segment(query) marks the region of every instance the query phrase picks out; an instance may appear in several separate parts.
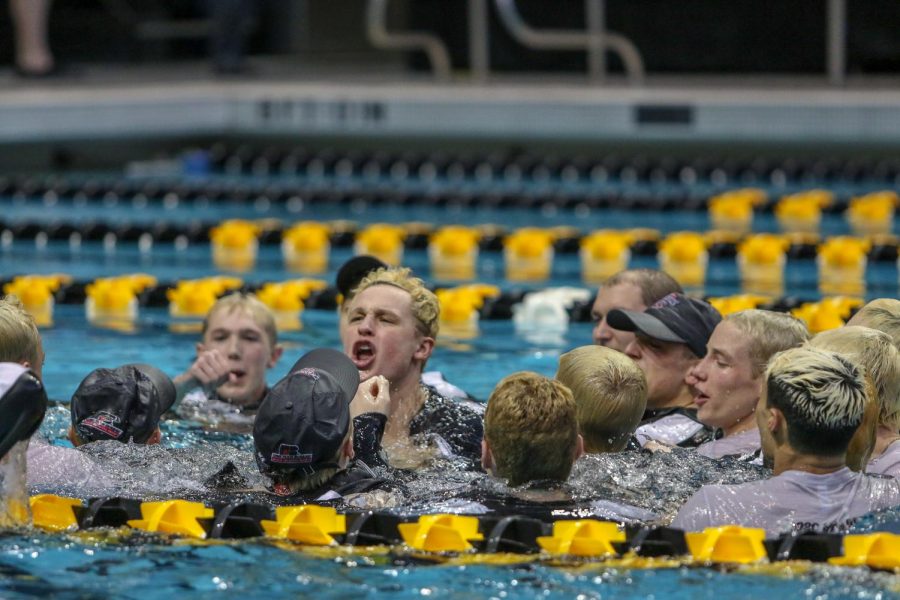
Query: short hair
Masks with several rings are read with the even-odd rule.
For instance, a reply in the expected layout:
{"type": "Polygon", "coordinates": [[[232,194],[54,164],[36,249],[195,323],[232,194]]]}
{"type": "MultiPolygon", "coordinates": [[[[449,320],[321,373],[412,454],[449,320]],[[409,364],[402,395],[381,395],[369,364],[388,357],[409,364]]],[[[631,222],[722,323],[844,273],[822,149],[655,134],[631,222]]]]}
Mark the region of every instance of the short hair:
{"type": "Polygon", "coordinates": [[[882,331],[859,326],[846,326],[817,334],[810,342],[811,346],[841,354],[857,361],[871,378],[874,389],[875,400],[879,407],[879,424],[887,425],[896,431],[900,428],[900,354],[894,345],[889,335],[882,331]]]}
{"type": "Polygon", "coordinates": [[[359,284],[351,293],[351,298],[356,298],[363,290],[376,285],[390,285],[401,289],[410,294],[413,315],[419,323],[421,332],[428,337],[436,338],[439,331],[439,322],[440,308],[438,300],[434,293],[427,289],[424,283],[420,278],[412,276],[410,268],[380,268],[371,272],[363,278],[359,284]]]}
{"type": "Polygon", "coordinates": [[[853,316],[848,323],[853,325],[864,326],[884,332],[890,336],[895,347],[900,348],[900,300],[889,298],[880,298],[871,301],[859,309],[853,316]]]}
{"type": "Polygon", "coordinates": [[[219,313],[231,313],[239,311],[248,314],[253,320],[269,337],[270,345],[274,347],[277,342],[277,328],[274,314],[269,307],[253,295],[240,292],[234,292],[219,298],[209,310],[202,323],[201,335],[205,338],[211,319],[219,313]]]}
{"type": "Polygon", "coordinates": [[[809,339],[810,335],[807,327],[803,321],[789,314],[759,309],[748,309],[726,315],[723,320],[734,325],[749,338],[748,352],[752,362],[751,373],[754,379],[764,372],[769,359],[778,352],[801,345],[809,339]]]}
{"type": "Polygon", "coordinates": [[[867,401],[866,383],[863,369],[850,359],[834,352],[803,346],[778,353],[770,361],[766,371],[767,406],[777,408],[785,415],[788,441],[795,450],[814,455],[833,456],[845,453],[851,439],[862,420],[867,401]]]}
{"type": "Polygon", "coordinates": [[[576,414],[579,431],[584,439],[585,451],[591,453],[616,452],[624,449],[631,435],[638,425],[646,408],[648,387],[645,375],[635,362],[623,353],[598,345],[586,345],[561,355],[556,379],[571,389],[576,405],[576,414]]]}
{"type": "Polygon", "coordinates": [[[641,291],[642,301],[646,306],[650,306],[664,297],[672,293],[684,294],[682,286],[669,274],[660,270],[648,268],[623,270],[613,275],[602,284],[601,288],[610,288],[620,284],[629,283],[636,285],[641,291]]]}
{"type": "Polygon", "coordinates": [[[499,382],[489,397],[484,418],[484,438],[490,445],[498,475],[508,480],[509,485],[516,486],[532,481],[547,480],[565,481],[568,477],[575,459],[578,433],[575,402],[571,391],[561,383],[532,372],[522,371],[508,376],[499,382]]]}
{"type": "Polygon", "coordinates": [[[41,337],[36,324],[32,316],[24,307],[18,298],[13,295],[8,295],[0,299],[0,362],[12,362],[21,363],[26,361],[33,365],[37,364],[40,360],[41,337]]]}

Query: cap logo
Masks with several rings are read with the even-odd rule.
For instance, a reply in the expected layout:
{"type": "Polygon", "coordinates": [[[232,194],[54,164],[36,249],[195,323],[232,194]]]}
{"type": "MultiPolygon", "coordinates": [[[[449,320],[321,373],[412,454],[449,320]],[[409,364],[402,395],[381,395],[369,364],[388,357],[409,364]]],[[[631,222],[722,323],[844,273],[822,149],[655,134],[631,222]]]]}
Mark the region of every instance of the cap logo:
{"type": "Polygon", "coordinates": [[[276,452],[273,452],[270,459],[272,463],[281,464],[307,464],[312,462],[313,456],[310,452],[301,454],[299,447],[295,445],[281,444],[276,452]]]}
{"type": "Polygon", "coordinates": [[[86,427],[96,430],[117,439],[125,432],[121,429],[113,425],[120,421],[119,417],[104,411],[99,413],[95,416],[84,419],[80,425],[86,427]]]}
{"type": "Polygon", "coordinates": [[[297,374],[301,374],[308,377],[314,381],[318,381],[320,377],[317,369],[309,367],[305,367],[296,371],[297,374]]]}
{"type": "Polygon", "coordinates": [[[660,308],[669,307],[677,305],[681,303],[681,299],[678,294],[673,292],[665,296],[654,303],[650,308],[660,308]]]}

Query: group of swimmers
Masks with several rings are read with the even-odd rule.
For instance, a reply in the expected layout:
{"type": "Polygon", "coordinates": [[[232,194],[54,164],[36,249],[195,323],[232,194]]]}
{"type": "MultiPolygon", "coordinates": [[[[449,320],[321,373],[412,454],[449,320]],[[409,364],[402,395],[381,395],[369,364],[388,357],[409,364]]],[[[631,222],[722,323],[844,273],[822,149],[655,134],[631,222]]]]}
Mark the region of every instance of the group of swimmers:
{"type": "MultiPolygon", "coordinates": [[[[355,257],[341,269],[339,323],[342,351],[319,347],[301,356],[285,377],[269,388],[265,373],[283,356],[272,312],[252,295],[236,293],[222,297],[206,316],[192,366],[172,379],[150,365],[133,364],[91,372],[72,396],[70,438],[75,449],[52,445],[34,435],[34,414],[25,426],[1,425],[0,449],[26,448],[28,483],[48,486],[61,473],[80,473],[94,481],[107,475],[77,447],[103,439],[152,445],[162,439],[158,421],[169,412],[213,426],[252,432],[257,468],[268,479],[268,492],[297,501],[364,500],[375,492],[395,489],[424,468],[480,470],[509,486],[496,507],[566,502],[565,486],[575,463],[584,453],[645,452],[694,452],[710,460],[760,463],[771,469],[771,477],[738,485],[704,485],[679,510],[670,525],[692,531],[726,523],[760,527],[772,534],[793,530],[839,531],[869,512],[900,505],[900,314],[900,301],[880,298],[860,309],[845,327],[811,337],[803,323],[787,314],[750,309],[722,317],[709,303],[687,296],[674,279],[653,269],[628,270],[613,276],[599,290],[593,306],[593,343],[562,354],[554,379],[530,372],[512,373],[499,381],[484,405],[425,369],[436,345],[440,309],[436,296],[406,268],[389,268],[370,257],[355,257]]],[[[41,403],[42,342],[34,323],[15,298],[0,299],[0,360],[18,368],[0,369],[0,413],[30,394],[35,407],[41,403]]],[[[605,504],[604,517],[667,521],[636,507],[605,504]]]]}

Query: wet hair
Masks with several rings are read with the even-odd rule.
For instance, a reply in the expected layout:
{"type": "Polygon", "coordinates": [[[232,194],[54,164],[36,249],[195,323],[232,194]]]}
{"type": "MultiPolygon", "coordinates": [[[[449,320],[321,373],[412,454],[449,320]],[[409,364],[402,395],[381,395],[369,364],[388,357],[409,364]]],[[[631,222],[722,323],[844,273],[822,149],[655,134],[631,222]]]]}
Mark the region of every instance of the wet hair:
{"type": "Polygon", "coordinates": [[[648,388],[645,375],[635,362],[625,355],[612,349],[595,345],[586,345],[561,355],[556,379],[571,389],[576,405],[576,413],[579,431],[584,439],[585,451],[591,453],[616,452],[624,449],[630,436],[639,424],[646,407],[648,388]]]}
{"type": "Polygon", "coordinates": [[[568,477],[575,459],[578,435],[575,403],[571,391],[561,383],[535,373],[523,371],[508,376],[499,382],[489,397],[484,418],[484,438],[490,444],[497,473],[512,486],[543,480],[565,481],[568,477]]]}
{"type": "Polygon", "coordinates": [[[21,363],[26,361],[33,365],[37,364],[40,360],[41,337],[34,319],[26,310],[18,298],[13,295],[8,295],[0,299],[0,362],[12,362],[21,363]]]}
{"type": "Polygon", "coordinates": [[[274,347],[277,342],[277,328],[274,315],[270,308],[253,295],[240,292],[235,292],[222,297],[211,307],[203,321],[201,333],[205,337],[211,320],[216,315],[220,313],[230,314],[239,311],[248,314],[252,319],[266,334],[270,342],[270,346],[274,347]]]}
{"type": "Polygon", "coordinates": [[[884,332],[890,336],[895,347],[900,348],[900,300],[889,298],[880,298],[871,301],[859,309],[847,323],[856,326],[864,326],[884,332]]]}
{"type": "Polygon", "coordinates": [[[768,361],[775,353],[791,348],[800,346],[809,339],[810,335],[806,325],[803,321],[786,313],[755,309],[750,309],[728,314],[723,320],[734,325],[749,338],[748,351],[752,363],[751,368],[752,377],[756,378],[764,372],[768,361]]]}
{"type": "Polygon", "coordinates": [[[777,408],[785,415],[788,441],[795,450],[813,455],[832,456],[845,453],[851,438],[861,423],[868,398],[864,370],[851,360],[837,353],[806,346],[780,352],[771,359],[766,371],[767,406],[777,408]]]}
{"type": "Polygon", "coordinates": [[[840,328],[826,331],[818,334],[810,340],[810,346],[838,353],[858,362],[866,371],[872,382],[874,389],[874,399],[879,407],[879,423],[890,427],[895,431],[900,429],[900,354],[894,345],[889,335],[881,331],[859,326],[846,326],[840,328]]]}
{"type": "Polygon", "coordinates": [[[646,306],[650,306],[664,297],[672,293],[684,293],[682,286],[670,275],[660,270],[648,268],[622,270],[615,274],[603,283],[602,288],[608,288],[627,283],[635,284],[641,291],[642,301],[646,306]]]}
{"type": "Polygon", "coordinates": [[[354,298],[367,288],[377,285],[390,285],[401,289],[409,293],[411,300],[412,312],[418,323],[422,334],[432,338],[436,338],[439,330],[439,323],[440,307],[436,295],[426,288],[424,283],[421,279],[411,275],[411,270],[407,268],[381,268],[373,271],[366,275],[359,284],[351,293],[351,297],[354,298]]]}

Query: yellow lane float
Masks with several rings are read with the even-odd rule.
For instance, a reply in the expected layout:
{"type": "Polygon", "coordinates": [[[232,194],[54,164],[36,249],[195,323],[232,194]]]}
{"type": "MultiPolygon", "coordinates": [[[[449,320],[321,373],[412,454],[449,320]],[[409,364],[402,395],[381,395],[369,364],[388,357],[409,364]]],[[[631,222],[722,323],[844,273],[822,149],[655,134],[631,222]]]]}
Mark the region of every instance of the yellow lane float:
{"type": "Polygon", "coordinates": [[[142,519],[128,520],[127,524],[133,528],[153,532],[165,533],[202,539],[206,538],[206,532],[203,526],[197,520],[214,518],[214,510],[201,503],[182,500],[169,500],[156,502],[143,502],[140,507],[142,519]]]}
{"type": "Polygon", "coordinates": [[[828,239],[818,247],[817,261],[820,292],[827,294],[841,294],[860,295],[864,292],[867,257],[871,244],[868,240],[846,236],[837,236],[828,239]]]}
{"type": "Polygon", "coordinates": [[[479,520],[475,517],[446,514],[422,515],[416,523],[402,523],[397,526],[404,542],[413,549],[434,552],[459,552],[472,550],[473,546],[468,542],[483,540],[483,536],[478,530],[479,520]]]}
{"type": "Polygon", "coordinates": [[[331,229],[327,224],[313,221],[303,221],[295,224],[283,234],[281,248],[285,264],[289,270],[303,273],[314,274],[322,273],[327,270],[331,246],[330,241],[331,229]]]}
{"type": "Polygon", "coordinates": [[[373,256],[394,267],[399,266],[403,261],[404,243],[407,232],[402,226],[391,224],[379,223],[370,225],[357,233],[354,248],[355,255],[364,254],[373,256]]]}
{"type": "Polygon", "coordinates": [[[737,245],[737,262],[742,283],[744,289],[775,294],[782,294],[784,286],[784,270],[786,262],[786,253],[790,245],[788,240],[783,236],[764,233],[749,236],[737,245]]]}
{"type": "Polygon", "coordinates": [[[82,500],[78,499],[63,497],[51,494],[39,494],[29,498],[33,524],[38,527],[52,531],[58,531],[78,529],[78,522],[74,508],[83,506],[82,500]]]}
{"type": "Polygon", "coordinates": [[[836,565],[849,566],[858,566],[865,565],[880,569],[900,569],[900,535],[889,533],[873,533],[864,535],[848,535],[844,537],[844,556],[829,558],[829,563],[836,565]]]}
{"type": "Polygon", "coordinates": [[[432,277],[441,280],[470,280],[475,278],[479,249],[478,245],[481,235],[476,228],[454,225],[441,228],[430,235],[428,251],[432,277]]]}
{"type": "Polygon", "coordinates": [[[767,201],[767,196],[763,190],[755,188],[746,188],[726,192],[710,198],[708,204],[708,212],[713,228],[744,233],[749,232],[752,228],[754,208],[762,205],[767,201]]]}
{"type": "Polygon", "coordinates": [[[580,255],[583,281],[588,284],[599,285],[615,274],[627,268],[631,258],[631,246],[634,241],[633,235],[626,231],[605,229],[595,231],[582,238],[580,245],[580,255]]]}
{"type": "Polygon", "coordinates": [[[243,285],[243,281],[236,277],[219,276],[200,279],[178,281],[175,288],[167,290],[167,298],[169,302],[169,315],[174,318],[183,318],[202,319],[220,296],[229,290],[237,289],[243,285]]]}
{"type": "Polygon", "coordinates": [[[685,287],[699,287],[704,284],[708,259],[707,242],[701,234],[693,232],[684,231],[670,234],[659,244],[658,258],[661,269],[670,275],[685,287]]]}
{"type": "Polygon", "coordinates": [[[298,279],[281,282],[270,282],[263,285],[255,294],[259,300],[271,308],[275,316],[277,326],[279,330],[300,330],[302,326],[300,317],[305,306],[304,301],[315,291],[321,290],[327,287],[327,283],[323,280],[309,279],[298,279]]]}
{"type": "Polygon", "coordinates": [[[776,218],[782,230],[786,232],[817,232],[820,226],[822,209],[830,205],[834,199],[833,193],[826,190],[815,189],[789,195],[782,197],[777,203],[774,210],[776,218]]]}
{"type": "Polygon", "coordinates": [[[885,190],[851,198],[848,208],[845,212],[845,216],[855,235],[864,236],[890,233],[893,228],[894,212],[900,201],[896,192],[885,190]]]}
{"type": "Polygon", "coordinates": [[[50,327],[53,323],[53,315],[55,304],[54,294],[58,291],[63,284],[71,283],[71,276],[64,274],[53,274],[49,275],[30,275],[18,276],[3,286],[3,294],[16,296],[20,301],[25,309],[32,317],[38,327],[50,327]]]}
{"type": "Polygon", "coordinates": [[[609,556],[617,554],[612,542],[624,542],[626,538],[625,534],[616,523],[587,519],[583,520],[566,520],[554,522],[551,536],[540,536],[536,540],[542,549],[551,554],[587,557],[609,556]]]}
{"type": "Polygon", "coordinates": [[[210,238],[214,265],[220,269],[242,272],[252,269],[255,264],[258,250],[258,238],[262,230],[260,224],[245,220],[233,219],[222,222],[210,230],[210,238]]]}
{"type": "Polygon", "coordinates": [[[503,239],[506,278],[511,281],[540,281],[545,280],[551,275],[554,253],[553,243],[555,238],[552,232],[546,229],[527,227],[516,230],[503,239]]]}
{"type": "Polygon", "coordinates": [[[337,545],[334,534],[342,534],[346,532],[346,517],[342,514],[338,514],[334,508],[314,505],[304,505],[300,506],[276,507],[276,520],[263,520],[259,522],[268,537],[291,540],[305,544],[318,546],[337,545]]]}
{"type": "Polygon", "coordinates": [[[724,563],[755,563],[768,558],[763,542],[766,530],[733,526],[707,528],[702,532],[687,532],[685,536],[689,551],[695,560],[703,562],[724,563]]]}

